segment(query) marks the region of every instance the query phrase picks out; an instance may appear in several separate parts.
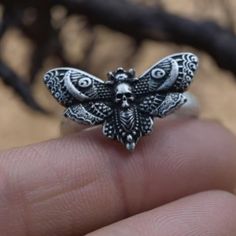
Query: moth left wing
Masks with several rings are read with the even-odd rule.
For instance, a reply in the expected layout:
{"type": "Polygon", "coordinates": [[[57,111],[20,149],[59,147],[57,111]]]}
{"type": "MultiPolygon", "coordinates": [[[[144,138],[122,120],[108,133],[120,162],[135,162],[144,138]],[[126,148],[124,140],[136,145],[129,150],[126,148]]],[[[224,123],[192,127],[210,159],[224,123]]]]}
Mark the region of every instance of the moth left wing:
{"type": "Polygon", "coordinates": [[[71,68],[56,68],[46,73],[44,77],[44,81],[47,87],[56,100],[62,105],[67,107],[74,104],[79,101],[81,102],[86,101],[96,100],[111,99],[113,94],[111,89],[109,85],[104,83],[103,81],[92,75],[83,71],[77,69],[71,68]]]}
{"type": "Polygon", "coordinates": [[[187,89],[191,82],[198,65],[198,58],[194,54],[190,53],[178,53],[180,54],[175,54],[167,57],[163,59],[147,70],[139,79],[134,87],[134,93],[137,95],[142,95],[157,92],[183,92],[187,89]]]}
{"type": "Polygon", "coordinates": [[[153,117],[159,117],[161,118],[166,116],[172,113],[182,106],[187,100],[184,95],[185,94],[175,92],[173,93],[169,93],[165,95],[163,94],[156,94],[147,96],[143,98],[138,107],[141,112],[145,114],[147,114],[153,117]]]}
{"type": "Polygon", "coordinates": [[[97,125],[102,124],[105,120],[107,118],[113,113],[113,111],[110,106],[110,104],[105,102],[90,102],[86,103],[82,103],[75,105],[73,105],[66,109],[64,115],[74,121],[82,124],[91,125],[97,125]]]}

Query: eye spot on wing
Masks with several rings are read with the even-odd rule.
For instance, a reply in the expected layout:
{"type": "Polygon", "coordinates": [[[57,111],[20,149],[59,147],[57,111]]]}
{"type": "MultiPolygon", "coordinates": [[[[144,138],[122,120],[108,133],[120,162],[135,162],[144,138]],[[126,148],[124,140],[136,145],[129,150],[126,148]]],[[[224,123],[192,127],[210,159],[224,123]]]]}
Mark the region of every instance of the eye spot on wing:
{"type": "Polygon", "coordinates": [[[54,95],[56,99],[57,98],[58,99],[59,98],[61,94],[58,92],[57,91],[54,95]]]}
{"type": "Polygon", "coordinates": [[[197,68],[196,64],[192,63],[191,62],[190,66],[189,66],[191,70],[195,71],[197,68]]]}
{"type": "Polygon", "coordinates": [[[92,85],[92,80],[91,79],[87,77],[84,77],[78,80],[78,86],[82,88],[87,88],[92,85]]]}
{"type": "Polygon", "coordinates": [[[164,77],[166,74],[166,73],[163,69],[157,68],[155,70],[154,68],[151,72],[151,74],[152,78],[156,79],[160,79],[164,77]]]}

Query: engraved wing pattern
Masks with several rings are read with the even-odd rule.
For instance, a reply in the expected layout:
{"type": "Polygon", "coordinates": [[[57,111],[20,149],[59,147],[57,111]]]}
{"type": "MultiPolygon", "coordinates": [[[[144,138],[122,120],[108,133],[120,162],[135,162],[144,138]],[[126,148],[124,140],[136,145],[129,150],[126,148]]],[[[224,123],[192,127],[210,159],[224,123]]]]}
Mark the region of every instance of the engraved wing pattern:
{"type": "Polygon", "coordinates": [[[133,69],[127,71],[121,68],[113,72],[108,72],[108,80],[105,82],[90,74],[73,68],[56,68],[46,73],[44,80],[47,87],[55,99],[62,105],[66,107],[65,116],[79,123],[90,125],[103,125],[103,134],[109,138],[117,140],[124,144],[128,150],[133,150],[141,137],[151,133],[153,126],[153,119],[156,117],[162,118],[170,114],[183,105],[186,101],[184,94],[191,82],[198,65],[198,59],[194,54],[188,53],[178,53],[165,58],[151,67],[141,76],[137,78],[133,69]]]}
{"type": "Polygon", "coordinates": [[[106,85],[103,81],[94,76],[80,70],[72,68],[57,68],[50,71],[46,73],[44,77],[44,81],[47,87],[56,100],[61,104],[67,108],[65,112],[65,116],[76,122],[89,125],[97,125],[103,123],[108,116],[112,114],[113,110],[111,108],[111,100],[113,96],[113,92],[110,86],[106,85]]]}
{"type": "Polygon", "coordinates": [[[163,59],[157,63],[145,72],[139,79],[137,83],[134,88],[134,93],[138,96],[144,96],[140,103],[139,107],[142,112],[146,111],[151,115],[155,117],[164,117],[172,113],[180,107],[187,101],[183,94],[187,89],[192,81],[194,74],[197,69],[198,65],[198,58],[194,54],[188,53],[180,53],[169,56],[163,59]]]}
{"type": "Polygon", "coordinates": [[[198,65],[198,58],[194,54],[188,53],[178,53],[180,54],[175,54],[167,57],[158,62],[150,68],[140,77],[138,82],[134,88],[134,93],[138,95],[149,94],[147,93],[154,92],[170,91],[177,92],[184,92],[189,86],[193,78],[194,74],[197,69],[198,65]]]}

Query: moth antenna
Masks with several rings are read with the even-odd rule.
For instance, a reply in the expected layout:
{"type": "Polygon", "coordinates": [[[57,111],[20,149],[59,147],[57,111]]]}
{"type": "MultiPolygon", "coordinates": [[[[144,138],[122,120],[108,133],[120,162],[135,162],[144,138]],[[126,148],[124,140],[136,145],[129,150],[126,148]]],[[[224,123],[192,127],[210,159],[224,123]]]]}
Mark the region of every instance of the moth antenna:
{"type": "Polygon", "coordinates": [[[108,71],[107,76],[109,80],[113,80],[114,79],[114,75],[113,72],[109,72],[108,71]]]}
{"type": "Polygon", "coordinates": [[[123,73],[124,71],[125,70],[121,67],[119,67],[118,69],[117,67],[116,73],[123,73]]]}
{"type": "Polygon", "coordinates": [[[132,69],[128,69],[130,70],[128,71],[131,76],[134,77],[135,77],[136,72],[135,71],[135,70],[131,68],[132,69]]]}

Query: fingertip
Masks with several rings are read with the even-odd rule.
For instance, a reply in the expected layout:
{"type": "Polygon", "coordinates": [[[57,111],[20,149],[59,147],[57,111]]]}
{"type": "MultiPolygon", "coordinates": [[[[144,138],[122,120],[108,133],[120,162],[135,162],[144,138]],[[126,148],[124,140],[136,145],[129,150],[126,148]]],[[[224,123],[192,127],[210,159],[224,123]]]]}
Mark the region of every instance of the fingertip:
{"type": "Polygon", "coordinates": [[[234,195],[224,191],[206,191],[183,198],[160,207],[137,215],[100,229],[87,235],[93,236],[112,235],[133,235],[137,236],[146,235],[161,235],[165,236],[174,235],[178,236],[201,235],[212,235],[219,236],[221,235],[234,236],[236,232],[235,218],[236,216],[236,199],[234,195]]]}

